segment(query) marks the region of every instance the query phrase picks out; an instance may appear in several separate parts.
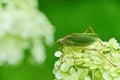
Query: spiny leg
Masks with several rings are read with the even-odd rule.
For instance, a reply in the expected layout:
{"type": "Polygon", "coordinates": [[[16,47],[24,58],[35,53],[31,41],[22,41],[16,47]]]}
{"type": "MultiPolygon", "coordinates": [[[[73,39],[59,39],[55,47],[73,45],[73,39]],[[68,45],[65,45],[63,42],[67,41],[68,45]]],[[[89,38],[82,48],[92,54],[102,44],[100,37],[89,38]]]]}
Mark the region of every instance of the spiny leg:
{"type": "Polygon", "coordinates": [[[89,50],[96,51],[103,57],[112,65],[115,67],[118,66],[114,64],[108,59],[107,58],[105,55],[98,50],[96,49],[84,48],[80,48],[78,49],[85,50],[89,50]]]}
{"type": "Polygon", "coordinates": [[[97,35],[98,39],[98,41],[100,44],[100,45],[104,46],[101,39],[99,37],[92,28],[91,26],[87,26],[89,27],[83,32],[86,33],[87,33],[89,29],[92,33],[93,33],[97,35]]]}

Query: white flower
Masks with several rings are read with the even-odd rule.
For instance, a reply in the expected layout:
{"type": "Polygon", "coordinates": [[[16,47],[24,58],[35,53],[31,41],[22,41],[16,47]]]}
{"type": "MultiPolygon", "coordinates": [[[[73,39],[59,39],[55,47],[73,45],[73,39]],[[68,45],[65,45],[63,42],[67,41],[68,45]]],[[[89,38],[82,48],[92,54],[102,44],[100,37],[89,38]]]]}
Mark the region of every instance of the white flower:
{"type": "Polygon", "coordinates": [[[60,51],[56,51],[55,54],[56,57],[58,57],[62,56],[62,52],[60,51]]]}
{"type": "Polygon", "coordinates": [[[62,78],[55,77],[56,80],[119,80],[120,78],[120,46],[116,39],[113,38],[108,41],[109,42],[104,42],[102,43],[106,46],[99,45],[101,44],[99,42],[95,42],[95,43],[89,46],[83,48],[92,49],[96,49],[99,51],[87,50],[79,50],[79,48],[71,47],[72,48],[66,47],[64,49],[64,55],[62,56],[57,60],[54,67],[54,74],[57,75],[58,75],[62,78]],[[60,63],[58,64],[56,64],[56,63],[60,63]],[[60,72],[60,74],[57,73],[60,72]],[[102,54],[104,55],[101,55],[102,54]]]}
{"type": "Polygon", "coordinates": [[[45,59],[46,57],[45,52],[45,48],[43,42],[44,41],[47,45],[51,45],[53,43],[54,39],[54,28],[46,17],[42,12],[37,9],[37,0],[0,0],[0,56],[0,62],[1,66],[3,63],[15,64],[21,61],[25,57],[24,54],[25,50],[30,50],[27,52],[31,52],[33,60],[34,60],[38,63],[42,63],[45,59]]]}
{"type": "Polygon", "coordinates": [[[61,71],[63,72],[67,72],[69,70],[70,66],[65,62],[60,66],[61,71]]]}
{"type": "Polygon", "coordinates": [[[113,80],[111,75],[109,73],[105,72],[104,74],[103,72],[103,78],[106,80],[113,80]]]}
{"type": "Polygon", "coordinates": [[[80,76],[79,75],[76,71],[75,73],[72,73],[71,76],[67,76],[64,80],[79,80],[79,77],[76,76],[80,76]]]}

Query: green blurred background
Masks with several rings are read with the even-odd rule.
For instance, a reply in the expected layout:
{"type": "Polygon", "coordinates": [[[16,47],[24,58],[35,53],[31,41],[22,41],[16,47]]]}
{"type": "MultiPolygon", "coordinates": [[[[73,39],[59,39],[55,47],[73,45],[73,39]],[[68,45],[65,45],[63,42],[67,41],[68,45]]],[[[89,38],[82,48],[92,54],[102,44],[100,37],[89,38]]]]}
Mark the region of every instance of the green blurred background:
{"type": "MultiPolygon", "coordinates": [[[[55,27],[56,28],[55,39],[56,40],[68,34],[76,32],[83,32],[88,26],[92,26],[92,27],[99,36],[103,41],[108,41],[110,38],[115,37],[118,41],[119,43],[120,37],[119,38],[120,32],[120,1],[118,0],[77,0],[39,0],[39,9],[43,12],[44,12],[47,17],[48,17],[50,21],[55,27]]],[[[57,45],[50,47],[46,47],[47,57],[45,61],[45,63],[41,64],[32,65],[26,62],[26,61],[20,65],[14,66],[1,66],[0,69],[0,80],[54,80],[54,76],[52,72],[52,71],[54,67],[54,62],[58,59],[54,57],[54,53],[57,49],[58,51],[58,45],[57,45]]]]}

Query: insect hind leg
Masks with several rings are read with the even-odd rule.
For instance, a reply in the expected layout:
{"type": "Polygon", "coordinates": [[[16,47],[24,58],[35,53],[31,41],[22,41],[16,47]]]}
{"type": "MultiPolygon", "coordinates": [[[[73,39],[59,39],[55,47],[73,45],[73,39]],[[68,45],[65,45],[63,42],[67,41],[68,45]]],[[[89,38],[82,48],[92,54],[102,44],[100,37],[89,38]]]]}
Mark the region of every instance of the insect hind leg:
{"type": "Polygon", "coordinates": [[[102,53],[97,49],[84,48],[80,48],[79,49],[84,50],[88,50],[97,51],[105,60],[106,58],[106,62],[107,60],[112,66],[117,67],[117,65],[113,63],[102,53]]]}
{"type": "Polygon", "coordinates": [[[87,26],[89,27],[82,33],[87,33],[89,29],[92,33],[93,33],[97,35],[98,39],[98,41],[100,44],[100,45],[104,46],[101,39],[99,37],[95,32],[91,26],[87,26]]]}
{"type": "Polygon", "coordinates": [[[95,33],[96,34],[94,30],[93,30],[91,26],[87,26],[89,27],[83,32],[86,33],[88,32],[89,29],[92,33],[95,33]]]}

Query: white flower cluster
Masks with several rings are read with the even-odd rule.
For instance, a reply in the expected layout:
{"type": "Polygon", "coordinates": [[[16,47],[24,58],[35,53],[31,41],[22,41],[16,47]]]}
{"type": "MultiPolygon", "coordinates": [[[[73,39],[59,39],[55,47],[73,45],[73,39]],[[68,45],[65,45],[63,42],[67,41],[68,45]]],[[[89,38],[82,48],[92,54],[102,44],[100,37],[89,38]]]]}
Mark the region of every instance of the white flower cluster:
{"type": "Polygon", "coordinates": [[[54,28],[44,14],[37,9],[37,0],[0,0],[0,65],[2,65],[4,63],[15,64],[24,58],[24,50],[29,49],[34,59],[35,60],[39,63],[43,62],[45,58],[45,49],[43,44],[43,40],[45,40],[46,44],[48,45],[52,44],[53,40],[54,28]]]}
{"type": "MultiPolygon", "coordinates": [[[[102,43],[106,46],[101,46],[99,42],[97,42],[87,47],[87,48],[92,49],[96,49],[98,50],[106,56],[106,58],[110,60],[112,63],[116,65],[117,66],[114,66],[109,62],[105,59],[105,57],[101,56],[97,51],[89,50],[81,50],[77,47],[71,47],[73,48],[67,47],[66,47],[62,50],[64,50],[64,55],[60,56],[59,60],[56,61],[54,67],[55,67],[53,71],[54,74],[56,79],[54,80],[120,80],[120,46],[114,38],[113,38],[108,41],[109,42],[104,42],[102,43]]],[[[61,53],[57,51],[55,54],[56,57],[59,57],[57,56],[62,54],[61,53]]]]}

